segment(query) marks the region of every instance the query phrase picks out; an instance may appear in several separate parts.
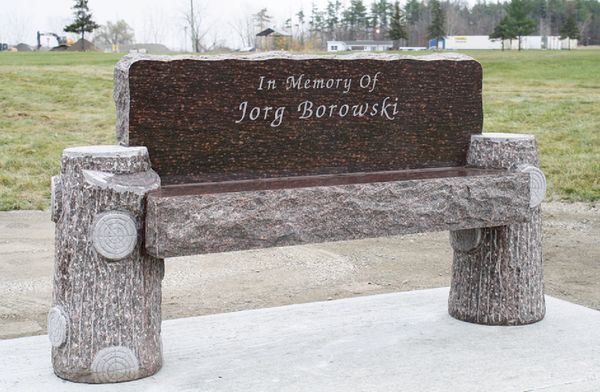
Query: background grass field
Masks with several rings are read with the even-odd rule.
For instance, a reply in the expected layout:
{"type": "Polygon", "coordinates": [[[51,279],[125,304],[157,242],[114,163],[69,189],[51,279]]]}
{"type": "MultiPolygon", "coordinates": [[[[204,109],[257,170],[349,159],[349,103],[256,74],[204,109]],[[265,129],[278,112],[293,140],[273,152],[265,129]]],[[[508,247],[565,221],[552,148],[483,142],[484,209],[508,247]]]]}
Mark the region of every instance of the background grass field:
{"type": "MultiPolygon", "coordinates": [[[[0,210],[31,209],[47,209],[50,197],[50,177],[58,173],[62,149],[68,146],[117,143],[114,134],[115,112],[112,96],[112,70],[120,55],[94,53],[0,53],[0,210]]],[[[572,201],[600,201],[600,50],[579,50],[575,51],[533,51],[513,52],[487,51],[465,52],[482,62],[484,71],[484,132],[532,133],[536,136],[541,150],[541,165],[549,181],[548,199],[572,201]]]]}

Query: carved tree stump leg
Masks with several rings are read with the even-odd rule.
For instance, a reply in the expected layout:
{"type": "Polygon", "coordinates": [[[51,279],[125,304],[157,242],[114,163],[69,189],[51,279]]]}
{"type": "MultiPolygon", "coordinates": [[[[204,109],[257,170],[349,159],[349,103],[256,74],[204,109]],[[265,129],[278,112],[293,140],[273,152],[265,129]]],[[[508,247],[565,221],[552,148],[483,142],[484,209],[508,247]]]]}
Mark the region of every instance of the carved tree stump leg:
{"type": "Polygon", "coordinates": [[[544,174],[538,168],[537,147],[533,136],[510,134],[485,134],[473,136],[468,156],[468,165],[484,168],[501,168],[526,172],[530,173],[530,202],[531,212],[528,222],[505,226],[454,231],[449,234],[454,251],[452,278],[449,300],[449,314],[453,317],[464,321],[489,325],[523,325],[541,320],[545,314],[542,261],[542,237],[540,205],[544,195],[546,186],[544,174]]]}
{"type": "Polygon", "coordinates": [[[160,178],[150,168],[150,161],[145,147],[96,146],[65,149],[63,154],[60,176],[53,178],[52,218],[56,223],[53,304],[48,317],[48,332],[52,347],[52,364],[58,377],[77,382],[98,383],[126,381],[152,375],[160,369],[162,362],[160,333],[161,325],[161,282],[164,272],[163,260],[148,256],[144,253],[142,239],[146,193],[160,186],[160,178]]]}

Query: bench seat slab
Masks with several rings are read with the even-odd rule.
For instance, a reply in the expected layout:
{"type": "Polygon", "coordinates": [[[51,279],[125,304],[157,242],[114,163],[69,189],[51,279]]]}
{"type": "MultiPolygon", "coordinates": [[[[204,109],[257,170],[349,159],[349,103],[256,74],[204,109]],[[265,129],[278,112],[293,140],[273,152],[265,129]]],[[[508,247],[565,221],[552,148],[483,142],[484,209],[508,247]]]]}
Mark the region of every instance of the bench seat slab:
{"type": "MultiPolygon", "coordinates": [[[[219,193],[208,193],[207,188],[202,186],[166,187],[148,194],[145,234],[146,248],[149,254],[159,258],[260,248],[356,239],[434,231],[498,226],[525,221],[529,214],[529,175],[524,173],[495,170],[449,168],[446,172],[436,169],[435,178],[425,170],[420,178],[361,183],[343,183],[350,180],[320,179],[321,183],[338,182],[342,185],[331,185],[279,188],[259,183],[208,185],[208,189],[219,193]]],[[[295,179],[296,183],[315,183],[306,179],[295,179]]],[[[394,177],[388,173],[388,179],[394,177]]]]}

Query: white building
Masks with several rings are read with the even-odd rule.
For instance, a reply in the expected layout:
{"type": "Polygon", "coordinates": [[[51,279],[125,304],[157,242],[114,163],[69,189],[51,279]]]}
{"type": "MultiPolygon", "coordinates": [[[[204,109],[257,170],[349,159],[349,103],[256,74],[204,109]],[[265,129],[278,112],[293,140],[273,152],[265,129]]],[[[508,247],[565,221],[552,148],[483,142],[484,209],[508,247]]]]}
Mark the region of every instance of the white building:
{"type": "Polygon", "coordinates": [[[502,44],[500,40],[491,40],[486,34],[485,36],[481,35],[471,35],[469,36],[449,36],[445,37],[444,42],[440,42],[440,46],[450,50],[489,49],[501,49],[502,44]]]}
{"type": "MultiPolygon", "coordinates": [[[[481,35],[466,35],[464,36],[448,36],[440,43],[439,47],[450,50],[502,49],[502,40],[496,39],[490,39],[489,36],[481,35]]],[[[561,40],[559,36],[525,36],[521,38],[521,49],[545,49],[552,50],[569,49],[569,39],[561,40]]],[[[518,49],[519,45],[517,38],[512,40],[504,40],[504,49],[518,49]]],[[[571,50],[577,47],[577,40],[571,40],[571,50]]],[[[435,43],[430,43],[430,46],[435,46],[435,43]]]]}
{"type": "MultiPolygon", "coordinates": [[[[521,49],[540,49],[555,50],[568,49],[568,39],[561,40],[560,36],[525,36],[521,38],[521,49]]],[[[519,45],[518,39],[511,40],[505,40],[505,49],[518,49],[519,45]]],[[[577,46],[577,40],[571,40],[572,49],[577,46]]]]}
{"type": "Polygon", "coordinates": [[[393,41],[385,41],[363,40],[358,41],[327,41],[327,52],[346,51],[384,51],[392,49],[393,45],[393,41]]]}
{"type": "MultiPolygon", "coordinates": [[[[461,36],[448,36],[439,42],[439,49],[456,50],[498,50],[502,49],[502,40],[496,39],[491,39],[486,35],[465,35],[461,36]]],[[[327,52],[348,51],[385,51],[393,49],[393,41],[358,40],[360,41],[327,41],[327,52]]],[[[569,49],[569,39],[562,39],[558,36],[525,36],[521,38],[521,49],[545,49],[549,50],[574,49],[577,47],[577,40],[571,40],[569,49]]],[[[519,45],[517,38],[512,40],[504,40],[504,49],[509,50],[514,49],[518,49],[519,45]]],[[[426,49],[425,47],[403,47],[398,50],[419,50],[426,49]]],[[[436,48],[436,43],[434,39],[429,42],[429,48],[436,48]]]]}

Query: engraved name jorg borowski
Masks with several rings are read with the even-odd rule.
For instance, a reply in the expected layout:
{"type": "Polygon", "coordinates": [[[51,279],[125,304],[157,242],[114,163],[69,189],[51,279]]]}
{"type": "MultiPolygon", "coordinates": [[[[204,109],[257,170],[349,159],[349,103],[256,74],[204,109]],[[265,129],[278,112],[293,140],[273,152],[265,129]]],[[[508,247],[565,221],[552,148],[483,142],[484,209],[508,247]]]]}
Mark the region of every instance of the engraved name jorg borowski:
{"type": "MultiPolygon", "coordinates": [[[[294,111],[298,119],[302,120],[337,117],[343,118],[352,117],[379,116],[386,120],[395,120],[399,112],[398,107],[398,97],[387,96],[376,102],[367,102],[343,104],[336,104],[317,102],[306,100],[300,101],[294,111]]],[[[290,91],[313,90],[337,90],[346,95],[354,88],[366,89],[370,94],[376,89],[381,78],[381,71],[373,74],[364,74],[359,78],[309,78],[304,74],[288,76],[280,86],[277,79],[269,79],[264,76],[260,76],[256,91],[274,90],[280,88],[290,91]]],[[[240,124],[246,121],[270,121],[270,126],[277,129],[282,123],[288,109],[284,106],[254,106],[247,100],[243,100],[238,107],[240,117],[234,123],[240,124]]]]}

